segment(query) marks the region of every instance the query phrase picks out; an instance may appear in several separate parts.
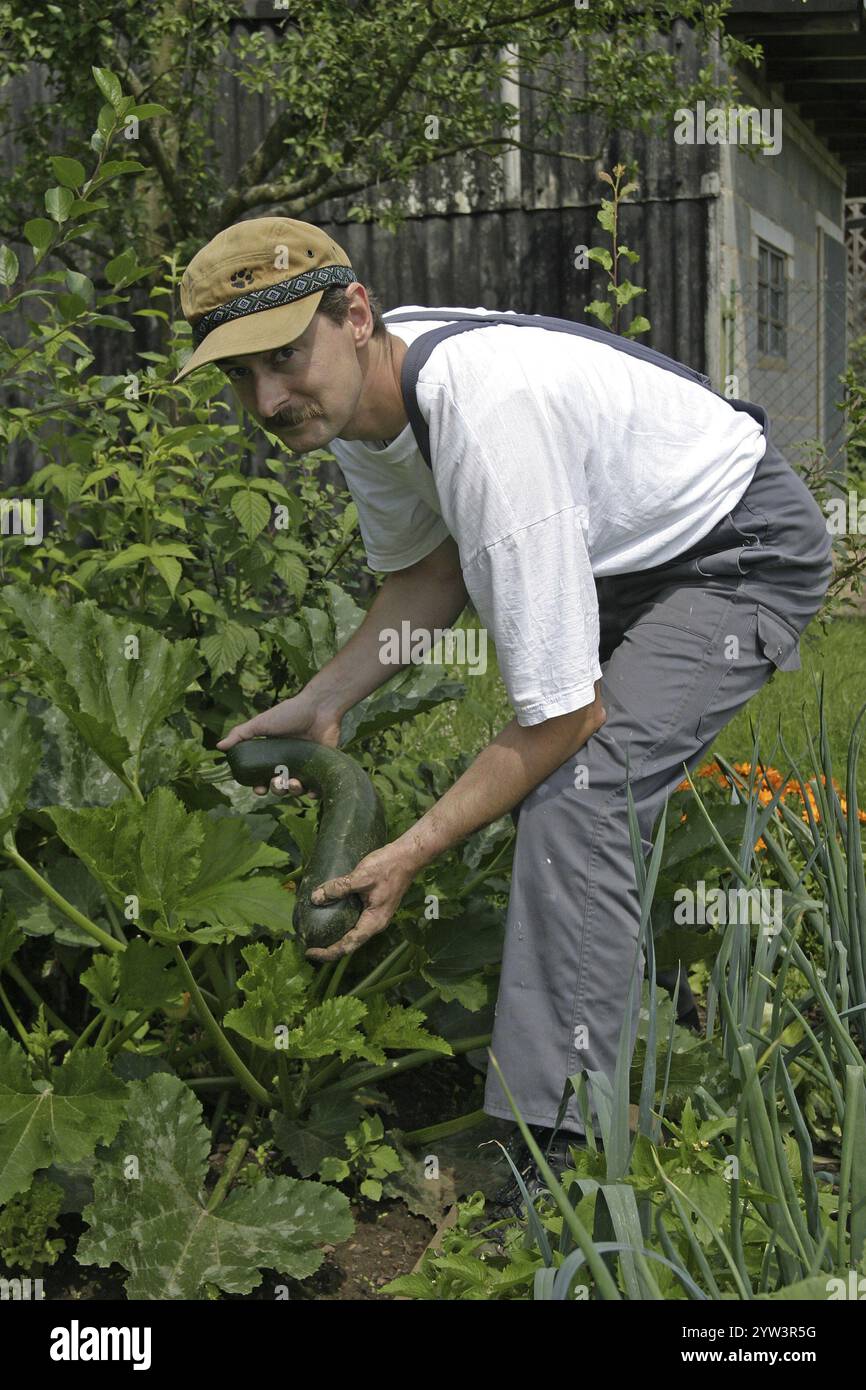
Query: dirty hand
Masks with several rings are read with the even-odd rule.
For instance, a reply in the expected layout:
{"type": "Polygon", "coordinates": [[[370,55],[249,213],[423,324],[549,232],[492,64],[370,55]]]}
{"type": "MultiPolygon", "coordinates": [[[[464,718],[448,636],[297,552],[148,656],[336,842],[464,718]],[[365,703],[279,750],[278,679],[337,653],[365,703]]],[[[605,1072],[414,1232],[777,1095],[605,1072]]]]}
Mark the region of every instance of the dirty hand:
{"type": "Polygon", "coordinates": [[[362,898],[364,909],[355,926],[338,941],[326,948],[311,948],[306,951],[307,957],[320,962],[332,961],[351,953],[389,924],[417,871],[409,861],[404,847],[392,842],[364,857],[348,875],[329,880],[317,886],[311,895],[311,901],[317,905],[338,900],[354,892],[362,898]]]}
{"type": "MultiPolygon", "coordinates": [[[[338,747],[341,729],[341,717],[328,709],[302,692],[232,728],[217,745],[220,750],[225,751],[242,741],[258,737],[294,737],[311,740],[329,747],[338,747]]],[[[270,787],[260,786],[253,788],[256,794],[265,795],[269,789],[279,794],[289,793],[299,795],[304,794],[304,787],[298,779],[292,778],[285,783],[276,777],[271,779],[270,787]]],[[[316,792],[310,792],[310,796],[317,797],[316,792]]]]}

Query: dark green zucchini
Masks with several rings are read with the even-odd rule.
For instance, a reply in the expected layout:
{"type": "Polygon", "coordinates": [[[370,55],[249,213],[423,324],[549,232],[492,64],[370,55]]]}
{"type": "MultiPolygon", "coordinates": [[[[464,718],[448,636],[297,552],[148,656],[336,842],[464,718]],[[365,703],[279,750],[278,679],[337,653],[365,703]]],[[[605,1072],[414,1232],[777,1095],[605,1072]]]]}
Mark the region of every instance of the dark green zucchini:
{"type": "Polygon", "coordinates": [[[226,756],[235,780],[246,786],[269,786],[271,779],[279,774],[278,769],[287,768],[289,776],[298,779],[306,790],[315,790],[321,799],[317,839],[297,890],[293,919],[295,929],[306,946],[323,947],[333,944],[355,926],[364,905],[357,893],[329,904],[314,905],[309,898],[312,891],[323,882],[350,873],[364,856],[383,845],[386,835],[385,811],[369,776],[351,756],[311,740],[296,738],[264,738],[242,741],[227,751],[226,756]]]}

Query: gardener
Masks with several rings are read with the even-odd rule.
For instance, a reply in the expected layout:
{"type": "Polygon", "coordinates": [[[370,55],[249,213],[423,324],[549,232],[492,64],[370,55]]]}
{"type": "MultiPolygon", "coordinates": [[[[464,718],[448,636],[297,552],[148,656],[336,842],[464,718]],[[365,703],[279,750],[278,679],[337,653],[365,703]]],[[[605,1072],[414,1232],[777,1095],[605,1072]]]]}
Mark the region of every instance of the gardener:
{"type": "MultiPolygon", "coordinates": [[[[626,761],[645,854],[664,799],[774,670],[799,667],[799,636],[818,609],[832,573],[826,520],[805,486],[771,442],[764,409],[720,396],[693,370],[604,330],[560,320],[476,310],[407,308],[382,317],[339,246],[313,224],[267,217],[240,223],[220,233],[192,259],[180,295],[196,348],[178,376],[217,361],[248,412],[296,456],[327,446],[333,450],[354,498],[370,568],[389,573],[358,631],[298,694],[230,730],[220,749],[259,735],[306,737],[336,747],[344,713],[395,673],[379,659],[383,629],[443,629],[454,622],[470,598],[491,635],[515,717],[416,825],[319,891],[329,901],[357,892],[366,906],[355,928],[331,948],[307,952],[318,961],[336,960],[386,928],[418,871],[477,829],[512,811],[517,833],[492,1050],[524,1118],[545,1133],[553,1126],[568,1075],[592,1069],[613,1077],[622,1028],[635,1040],[640,992],[628,988],[645,963],[637,950],[640,918],[627,814],[626,761]]],[[[485,1112],[512,1120],[507,1098],[491,1066],[486,1081],[485,1112]]],[[[563,1124],[573,1137],[585,1128],[573,1094],[563,1124]]],[[[687,986],[678,999],[681,1017],[694,1008],[687,986]]]]}

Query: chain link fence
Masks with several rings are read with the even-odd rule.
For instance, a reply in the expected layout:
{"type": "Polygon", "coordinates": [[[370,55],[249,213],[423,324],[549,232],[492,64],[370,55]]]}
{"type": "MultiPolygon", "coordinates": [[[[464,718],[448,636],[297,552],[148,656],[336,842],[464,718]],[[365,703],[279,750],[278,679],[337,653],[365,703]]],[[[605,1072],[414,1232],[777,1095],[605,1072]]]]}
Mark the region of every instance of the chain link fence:
{"type": "Polygon", "coordinates": [[[844,273],[817,281],[785,280],[782,288],[759,281],[757,265],[750,283],[730,284],[723,313],[723,373],[731,381],[728,393],[762,404],[769,414],[773,441],[794,462],[810,442],[821,440],[831,457],[843,462],[844,420],[839,404],[844,397],[840,378],[845,369],[848,334],[848,280],[844,273]]]}

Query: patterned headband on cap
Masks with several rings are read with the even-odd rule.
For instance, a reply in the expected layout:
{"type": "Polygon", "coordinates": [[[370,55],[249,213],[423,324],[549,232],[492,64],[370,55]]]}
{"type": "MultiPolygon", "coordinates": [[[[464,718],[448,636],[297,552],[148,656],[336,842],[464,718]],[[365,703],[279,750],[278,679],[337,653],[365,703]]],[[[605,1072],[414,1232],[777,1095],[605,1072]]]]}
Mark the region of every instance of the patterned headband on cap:
{"type": "Polygon", "coordinates": [[[303,272],[291,278],[261,289],[249,291],[218,306],[204,314],[193,327],[193,341],[197,349],[208,334],[223,324],[261,311],[283,306],[332,285],[348,285],[358,279],[352,268],[341,265],[331,265],[303,272]]]}

